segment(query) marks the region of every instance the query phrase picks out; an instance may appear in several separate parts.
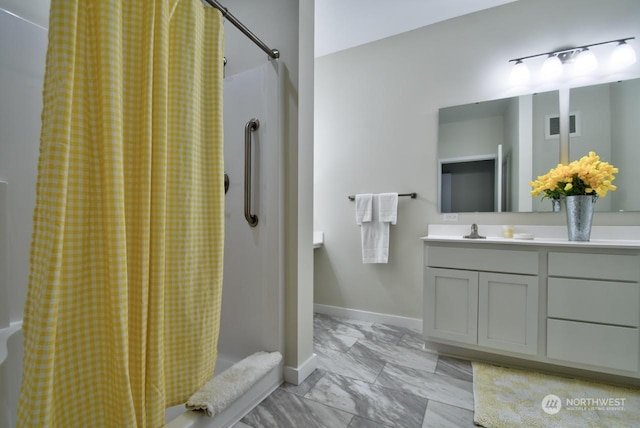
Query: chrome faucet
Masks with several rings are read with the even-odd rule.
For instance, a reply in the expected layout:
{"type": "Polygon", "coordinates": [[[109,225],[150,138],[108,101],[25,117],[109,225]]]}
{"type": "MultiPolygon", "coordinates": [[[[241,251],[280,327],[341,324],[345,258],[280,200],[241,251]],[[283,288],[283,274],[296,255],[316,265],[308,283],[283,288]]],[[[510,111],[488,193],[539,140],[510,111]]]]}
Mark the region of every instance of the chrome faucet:
{"type": "Polygon", "coordinates": [[[463,238],[468,239],[483,239],[487,238],[484,236],[480,236],[478,233],[478,227],[475,223],[471,225],[471,231],[470,235],[463,236],[463,238]]]}

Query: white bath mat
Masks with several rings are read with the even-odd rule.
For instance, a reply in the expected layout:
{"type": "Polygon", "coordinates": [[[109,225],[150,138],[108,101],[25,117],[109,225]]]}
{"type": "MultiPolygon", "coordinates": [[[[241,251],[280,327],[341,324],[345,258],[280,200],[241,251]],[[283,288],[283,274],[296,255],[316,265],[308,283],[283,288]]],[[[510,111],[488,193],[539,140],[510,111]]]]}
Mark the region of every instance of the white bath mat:
{"type": "Polygon", "coordinates": [[[244,394],[257,382],[282,361],[282,355],[278,352],[258,352],[235,364],[210,380],[198,391],[190,397],[185,406],[190,410],[203,410],[210,418],[220,413],[244,394]]]}
{"type": "Polygon", "coordinates": [[[637,427],[640,420],[640,390],[613,386],[582,380],[559,377],[530,371],[498,367],[473,361],[474,423],[488,428],[509,427],[560,427],[564,428],[609,427],[637,427]]]}

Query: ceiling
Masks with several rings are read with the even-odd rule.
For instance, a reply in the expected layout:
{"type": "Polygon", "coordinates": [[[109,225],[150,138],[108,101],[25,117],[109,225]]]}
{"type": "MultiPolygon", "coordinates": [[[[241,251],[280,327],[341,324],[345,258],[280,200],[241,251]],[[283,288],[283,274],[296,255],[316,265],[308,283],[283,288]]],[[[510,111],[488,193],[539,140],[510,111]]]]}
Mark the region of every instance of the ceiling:
{"type": "Polygon", "coordinates": [[[315,0],[315,56],[319,57],[388,37],[435,23],[459,16],[511,2],[516,0],[355,0],[315,0]]]}

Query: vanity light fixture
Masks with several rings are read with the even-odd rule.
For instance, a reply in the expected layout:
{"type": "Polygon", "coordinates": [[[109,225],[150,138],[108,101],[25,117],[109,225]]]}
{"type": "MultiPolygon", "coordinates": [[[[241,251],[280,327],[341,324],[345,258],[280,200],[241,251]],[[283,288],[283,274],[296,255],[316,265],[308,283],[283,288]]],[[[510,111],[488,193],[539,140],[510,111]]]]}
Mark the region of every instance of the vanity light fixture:
{"type": "Polygon", "coordinates": [[[508,60],[515,63],[511,73],[510,80],[511,84],[524,84],[528,82],[530,75],[528,68],[524,60],[547,55],[547,59],[543,63],[541,71],[542,79],[547,80],[558,78],[564,73],[563,66],[568,63],[573,63],[574,74],[586,74],[598,68],[598,61],[594,53],[589,48],[595,46],[614,43],[618,43],[611,55],[611,61],[613,69],[620,69],[633,64],[637,61],[636,54],[632,46],[626,42],[636,38],[634,37],[628,37],[626,38],[613,40],[543,53],[508,60]]]}
{"type": "Polygon", "coordinates": [[[559,77],[563,74],[563,67],[562,62],[559,57],[555,54],[550,54],[544,62],[541,71],[541,75],[544,80],[553,80],[559,77]]]}
{"type": "Polygon", "coordinates": [[[635,51],[625,40],[621,40],[614,50],[611,55],[611,61],[612,65],[615,69],[622,68],[629,66],[637,62],[637,59],[635,51]]]}
{"type": "Polygon", "coordinates": [[[530,73],[528,68],[526,64],[524,64],[521,60],[517,60],[515,64],[510,76],[510,81],[512,85],[520,85],[525,84],[529,81],[530,77],[530,73]]]}
{"type": "Polygon", "coordinates": [[[574,73],[580,75],[587,74],[597,69],[598,65],[598,61],[596,57],[592,51],[587,48],[583,48],[578,54],[575,60],[574,67],[574,73]]]}

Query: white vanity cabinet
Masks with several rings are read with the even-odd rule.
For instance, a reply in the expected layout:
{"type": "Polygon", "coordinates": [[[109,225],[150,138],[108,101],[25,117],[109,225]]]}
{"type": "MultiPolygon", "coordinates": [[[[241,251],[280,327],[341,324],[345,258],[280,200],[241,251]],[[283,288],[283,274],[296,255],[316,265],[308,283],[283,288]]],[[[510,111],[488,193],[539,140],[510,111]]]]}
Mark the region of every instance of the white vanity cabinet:
{"type": "Polygon", "coordinates": [[[554,251],[549,252],[547,322],[547,357],[551,359],[637,373],[639,369],[639,350],[640,259],[634,255],[599,253],[575,253],[554,251]]]}
{"type": "Polygon", "coordinates": [[[640,378],[640,241],[608,241],[576,243],[551,238],[521,241],[498,238],[470,240],[449,236],[424,236],[424,301],[423,334],[428,347],[449,354],[501,363],[601,378],[614,375],[621,381],[636,384],[640,378]]]}
{"type": "Polygon", "coordinates": [[[427,337],[448,340],[500,350],[533,355],[537,354],[538,296],[538,254],[534,251],[512,251],[441,246],[429,246],[425,252],[424,300],[425,304],[423,332],[427,337]]]}

